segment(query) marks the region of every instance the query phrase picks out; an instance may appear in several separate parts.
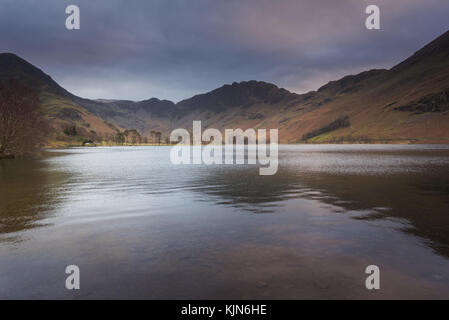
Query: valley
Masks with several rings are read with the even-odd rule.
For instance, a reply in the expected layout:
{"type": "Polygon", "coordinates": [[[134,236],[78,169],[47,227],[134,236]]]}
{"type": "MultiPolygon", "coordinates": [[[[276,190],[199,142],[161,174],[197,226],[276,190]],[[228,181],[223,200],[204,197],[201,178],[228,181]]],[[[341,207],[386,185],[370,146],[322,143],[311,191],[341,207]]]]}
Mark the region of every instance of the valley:
{"type": "Polygon", "coordinates": [[[399,64],[388,70],[384,69],[370,70],[329,82],[316,90],[303,94],[294,93],[270,83],[252,80],[226,84],[212,91],[194,96],[176,103],[168,100],[161,100],[155,97],[141,101],[99,99],[95,100],[78,97],[60,86],[47,74],[16,55],[9,53],[0,53],[0,80],[15,79],[38,91],[42,105],[51,123],[52,131],[50,140],[52,146],[78,145],[88,141],[102,142],[106,144],[124,144],[123,140],[118,136],[127,130],[135,130],[140,135],[138,143],[166,143],[169,133],[175,128],[190,128],[193,120],[201,120],[205,129],[216,128],[222,131],[226,128],[278,129],[280,143],[449,143],[449,30],[399,64]],[[76,135],[71,136],[66,134],[68,128],[76,128],[76,135]]]}

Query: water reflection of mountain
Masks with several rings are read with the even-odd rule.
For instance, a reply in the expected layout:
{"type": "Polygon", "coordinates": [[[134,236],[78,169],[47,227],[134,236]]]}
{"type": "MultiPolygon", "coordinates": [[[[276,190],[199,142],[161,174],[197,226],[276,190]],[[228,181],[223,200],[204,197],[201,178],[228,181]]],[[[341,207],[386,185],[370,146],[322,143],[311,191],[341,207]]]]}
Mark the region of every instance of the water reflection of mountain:
{"type": "Polygon", "coordinates": [[[363,212],[363,214],[350,216],[360,220],[385,219],[393,218],[399,221],[406,221],[400,231],[419,236],[430,247],[440,254],[449,257],[449,171],[446,166],[436,166],[431,169],[409,173],[405,171],[384,174],[334,173],[315,171],[300,170],[287,166],[279,168],[278,174],[271,176],[259,176],[256,168],[245,170],[236,168],[224,170],[219,168],[210,170],[209,175],[201,177],[195,184],[204,186],[195,190],[207,195],[218,204],[228,205],[256,213],[273,212],[281,210],[283,200],[294,198],[313,199],[332,206],[339,212],[363,212]]]}
{"type": "Polygon", "coordinates": [[[193,190],[200,192],[209,196],[218,204],[228,205],[255,213],[260,213],[275,212],[283,200],[296,197],[303,187],[296,177],[287,170],[279,170],[276,175],[268,176],[260,176],[257,167],[243,166],[235,167],[221,167],[211,168],[207,175],[201,176],[195,181],[195,185],[200,186],[193,190]]]}
{"type": "Polygon", "coordinates": [[[323,197],[321,201],[341,207],[345,210],[368,210],[368,214],[355,217],[359,219],[365,220],[394,218],[399,219],[405,219],[408,223],[404,225],[401,231],[418,236],[424,240],[426,244],[442,255],[449,256],[449,174],[447,168],[441,168],[441,171],[433,172],[416,172],[412,174],[403,173],[387,175],[334,175],[321,173],[316,179],[312,176],[307,178],[303,177],[302,180],[306,185],[336,197],[323,197]]]}
{"type": "Polygon", "coordinates": [[[47,170],[48,165],[45,161],[33,160],[4,160],[0,161],[0,235],[3,239],[8,234],[24,230],[33,228],[39,225],[39,221],[48,216],[48,212],[56,205],[58,201],[56,196],[55,187],[63,185],[65,178],[61,173],[47,170]]]}

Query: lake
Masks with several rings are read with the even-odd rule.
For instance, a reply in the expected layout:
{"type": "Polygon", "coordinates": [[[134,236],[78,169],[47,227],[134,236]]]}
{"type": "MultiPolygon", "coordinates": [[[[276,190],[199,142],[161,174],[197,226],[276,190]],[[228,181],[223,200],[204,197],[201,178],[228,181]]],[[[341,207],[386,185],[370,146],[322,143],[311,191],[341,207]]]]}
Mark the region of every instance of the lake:
{"type": "Polygon", "coordinates": [[[400,299],[449,299],[449,146],[439,145],[281,145],[279,149],[279,170],[274,176],[260,176],[258,165],[172,165],[169,157],[170,147],[106,147],[53,150],[42,160],[1,160],[0,166],[0,298],[129,299],[400,299]],[[66,290],[67,265],[80,266],[81,290],[66,290]],[[380,270],[380,290],[368,290],[365,286],[367,265],[377,265],[380,270]]]}

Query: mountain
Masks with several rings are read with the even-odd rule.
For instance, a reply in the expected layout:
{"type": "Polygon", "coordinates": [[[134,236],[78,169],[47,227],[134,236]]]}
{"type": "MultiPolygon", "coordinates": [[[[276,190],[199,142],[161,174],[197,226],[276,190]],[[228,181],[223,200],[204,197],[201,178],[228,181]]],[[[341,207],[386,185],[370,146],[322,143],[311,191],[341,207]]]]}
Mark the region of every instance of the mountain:
{"type": "Polygon", "coordinates": [[[181,112],[181,118],[176,121],[178,125],[188,126],[194,118],[203,120],[207,127],[226,128],[279,128],[279,137],[282,142],[307,142],[322,143],[326,142],[449,143],[449,31],[448,31],[402,62],[389,70],[383,69],[366,71],[330,82],[315,91],[300,95],[294,94],[273,85],[253,81],[225,86],[204,95],[200,95],[179,103],[187,112],[181,112]]]}
{"type": "Polygon", "coordinates": [[[279,111],[286,107],[293,106],[303,100],[302,96],[277,87],[276,85],[255,80],[225,85],[208,93],[197,95],[189,99],[184,100],[176,104],[177,111],[172,120],[173,126],[191,128],[193,120],[202,120],[202,125],[204,128],[211,127],[222,130],[225,128],[256,128],[263,127],[266,121],[270,119],[278,118],[280,115],[279,111]]]}
{"type": "Polygon", "coordinates": [[[96,138],[98,136],[115,135],[116,132],[122,129],[106,122],[101,118],[90,112],[76,101],[76,97],[56,83],[52,78],[36,67],[14,54],[10,53],[0,53],[0,81],[5,81],[14,79],[35,90],[39,93],[41,103],[52,125],[53,130],[52,134],[54,139],[59,140],[64,140],[63,132],[69,128],[76,127],[78,133],[86,137],[96,138]]]}
{"type": "Polygon", "coordinates": [[[79,102],[89,110],[90,110],[104,119],[121,127],[137,129],[143,136],[149,136],[151,130],[158,131],[168,132],[170,119],[175,112],[176,108],[173,102],[166,100],[160,100],[156,98],[152,98],[150,99],[137,102],[125,100],[118,100],[106,102],[100,105],[96,104],[94,105],[89,102],[86,103],[82,101],[79,102]]]}
{"type": "Polygon", "coordinates": [[[10,53],[0,53],[0,81],[12,79],[18,80],[28,87],[34,88],[40,90],[44,90],[50,93],[61,95],[67,95],[70,93],[62,88],[48,75],[41,70],[14,54],[10,53]]]}
{"type": "Polygon", "coordinates": [[[189,99],[184,100],[178,103],[179,110],[184,114],[199,109],[206,110],[217,113],[226,111],[234,107],[242,108],[249,107],[255,104],[264,105],[287,104],[300,96],[283,89],[279,88],[273,84],[254,80],[252,81],[236,83],[235,81],[232,85],[225,85],[208,93],[197,95],[189,99]]]}
{"type": "Polygon", "coordinates": [[[180,127],[190,129],[194,120],[202,120],[203,128],[213,127],[222,130],[226,128],[278,128],[281,142],[311,142],[315,143],[334,142],[356,142],[449,143],[449,35],[448,31],[393,68],[370,70],[329,82],[318,89],[305,94],[296,94],[272,84],[254,80],[228,84],[209,92],[175,103],[155,98],[137,102],[124,100],[91,100],[75,96],[61,87],[46,74],[22,59],[12,54],[0,54],[0,80],[15,78],[40,91],[41,100],[56,131],[68,126],[75,126],[85,132],[94,131],[102,137],[109,136],[125,129],[137,129],[143,136],[150,136],[151,131],[160,131],[165,138],[172,129],[180,127]]]}
{"type": "Polygon", "coordinates": [[[449,85],[449,32],[446,32],[404,61],[389,70],[373,70],[353,76],[347,76],[337,81],[333,81],[317,90],[317,96],[321,96],[324,101],[315,109],[297,116],[290,116],[290,121],[281,129],[283,137],[291,140],[330,124],[331,120],[347,116],[350,122],[349,126],[317,136],[310,142],[321,142],[341,140],[352,141],[399,142],[434,142],[449,143],[449,108],[447,96],[449,85]]]}

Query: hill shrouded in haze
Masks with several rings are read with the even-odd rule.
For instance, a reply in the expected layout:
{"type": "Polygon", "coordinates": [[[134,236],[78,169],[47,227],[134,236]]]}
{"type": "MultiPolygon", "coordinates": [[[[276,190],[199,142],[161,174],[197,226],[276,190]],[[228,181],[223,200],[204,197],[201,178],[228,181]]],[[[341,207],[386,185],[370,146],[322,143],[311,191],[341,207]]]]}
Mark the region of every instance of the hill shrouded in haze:
{"type": "Polygon", "coordinates": [[[136,129],[141,134],[149,137],[151,131],[160,131],[165,138],[173,128],[191,128],[193,120],[202,120],[203,128],[211,127],[223,130],[227,128],[278,128],[280,141],[284,143],[307,142],[321,143],[330,142],[382,142],[449,143],[449,32],[446,32],[410,57],[389,70],[371,70],[330,82],[317,90],[304,94],[293,93],[269,83],[257,81],[248,81],[226,85],[212,91],[175,103],[155,98],[137,102],[124,100],[91,100],[75,96],[60,86],[42,71],[14,54],[6,53],[0,54],[0,80],[15,79],[38,91],[42,103],[54,129],[54,139],[58,139],[66,128],[74,127],[85,135],[92,135],[98,139],[103,139],[125,129],[136,129]]]}

